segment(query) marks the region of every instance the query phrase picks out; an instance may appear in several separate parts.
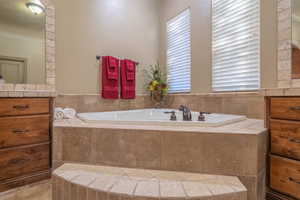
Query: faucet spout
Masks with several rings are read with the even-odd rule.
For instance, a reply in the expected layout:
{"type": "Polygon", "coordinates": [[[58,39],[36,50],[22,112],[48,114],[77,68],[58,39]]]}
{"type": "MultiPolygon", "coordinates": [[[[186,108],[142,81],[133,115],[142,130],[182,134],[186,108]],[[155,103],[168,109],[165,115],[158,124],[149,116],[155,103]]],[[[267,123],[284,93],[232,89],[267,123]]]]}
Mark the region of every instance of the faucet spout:
{"type": "Polygon", "coordinates": [[[190,108],[189,108],[186,106],[182,105],[178,108],[180,109],[178,110],[183,112],[183,121],[192,121],[192,114],[190,108]]]}

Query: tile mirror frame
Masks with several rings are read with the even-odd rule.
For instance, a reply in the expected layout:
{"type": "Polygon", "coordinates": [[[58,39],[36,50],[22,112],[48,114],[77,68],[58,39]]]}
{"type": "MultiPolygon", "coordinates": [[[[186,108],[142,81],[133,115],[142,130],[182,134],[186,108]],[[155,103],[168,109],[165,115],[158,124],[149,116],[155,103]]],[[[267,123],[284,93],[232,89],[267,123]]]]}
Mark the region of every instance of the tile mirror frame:
{"type": "Polygon", "coordinates": [[[293,79],[292,76],[292,10],[292,0],[277,0],[277,29],[278,33],[277,62],[277,82],[278,88],[289,88],[300,87],[300,79],[293,79]]]}
{"type": "Polygon", "coordinates": [[[55,82],[56,78],[55,71],[55,9],[53,4],[51,0],[40,0],[45,7],[45,19],[46,17],[45,24],[45,63],[45,84],[0,84],[0,96],[13,96],[20,97],[28,95],[29,96],[38,96],[36,92],[40,91],[44,92],[48,92],[45,96],[51,96],[50,94],[55,92],[55,82]]]}

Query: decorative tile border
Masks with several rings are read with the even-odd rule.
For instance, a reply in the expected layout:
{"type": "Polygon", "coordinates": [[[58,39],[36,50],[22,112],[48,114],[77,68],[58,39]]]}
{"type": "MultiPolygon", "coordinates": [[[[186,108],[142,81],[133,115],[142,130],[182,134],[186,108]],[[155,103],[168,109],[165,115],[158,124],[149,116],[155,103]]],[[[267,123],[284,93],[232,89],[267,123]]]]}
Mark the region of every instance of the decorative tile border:
{"type": "Polygon", "coordinates": [[[46,84],[0,84],[0,97],[12,97],[47,96],[56,96],[55,87],[55,77],[56,79],[55,70],[55,9],[51,1],[52,0],[41,0],[45,7],[46,18],[45,29],[45,40],[46,46],[45,44],[46,59],[45,57],[46,65],[45,63],[46,71],[45,75],[46,77],[46,84]]]}
{"type": "Polygon", "coordinates": [[[300,87],[300,80],[292,79],[292,23],[292,0],[277,0],[277,8],[278,28],[277,26],[278,32],[278,47],[277,52],[278,50],[277,63],[277,80],[279,88],[289,88],[300,87]]]}

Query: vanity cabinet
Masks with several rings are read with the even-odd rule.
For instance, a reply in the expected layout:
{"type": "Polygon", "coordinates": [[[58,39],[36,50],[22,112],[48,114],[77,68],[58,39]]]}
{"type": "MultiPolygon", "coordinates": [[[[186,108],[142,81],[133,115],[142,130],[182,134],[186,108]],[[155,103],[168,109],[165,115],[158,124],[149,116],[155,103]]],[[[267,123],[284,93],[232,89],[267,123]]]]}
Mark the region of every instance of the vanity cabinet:
{"type": "Polygon", "coordinates": [[[52,98],[0,98],[0,192],[45,179],[50,178],[51,160],[51,141],[52,119],[52,98]]]}
{"type": "Polygon", "coordinates": [[[267,199],[280,199],[284,200],[289,199],[300,199],[300,98],[296,97],[267,97],[267,125],[270,131],[270,145],[268,177],[269,187],[270,189],[267,194],[267,199]]]}

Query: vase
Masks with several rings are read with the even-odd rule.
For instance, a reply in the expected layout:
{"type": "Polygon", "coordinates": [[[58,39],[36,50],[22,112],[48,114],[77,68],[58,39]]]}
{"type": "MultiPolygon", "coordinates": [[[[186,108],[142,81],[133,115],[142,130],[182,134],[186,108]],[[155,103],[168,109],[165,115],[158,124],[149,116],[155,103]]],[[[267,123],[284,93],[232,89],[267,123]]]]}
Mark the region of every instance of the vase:
{"type": "Polygon", "coordinates": [[[162,95],[164,94],[160,91],[152,91],[151,94],[151,99],[154,104],[155,108],[162,108],[164,105],[165,99],[165,95],[162,95]]]}

